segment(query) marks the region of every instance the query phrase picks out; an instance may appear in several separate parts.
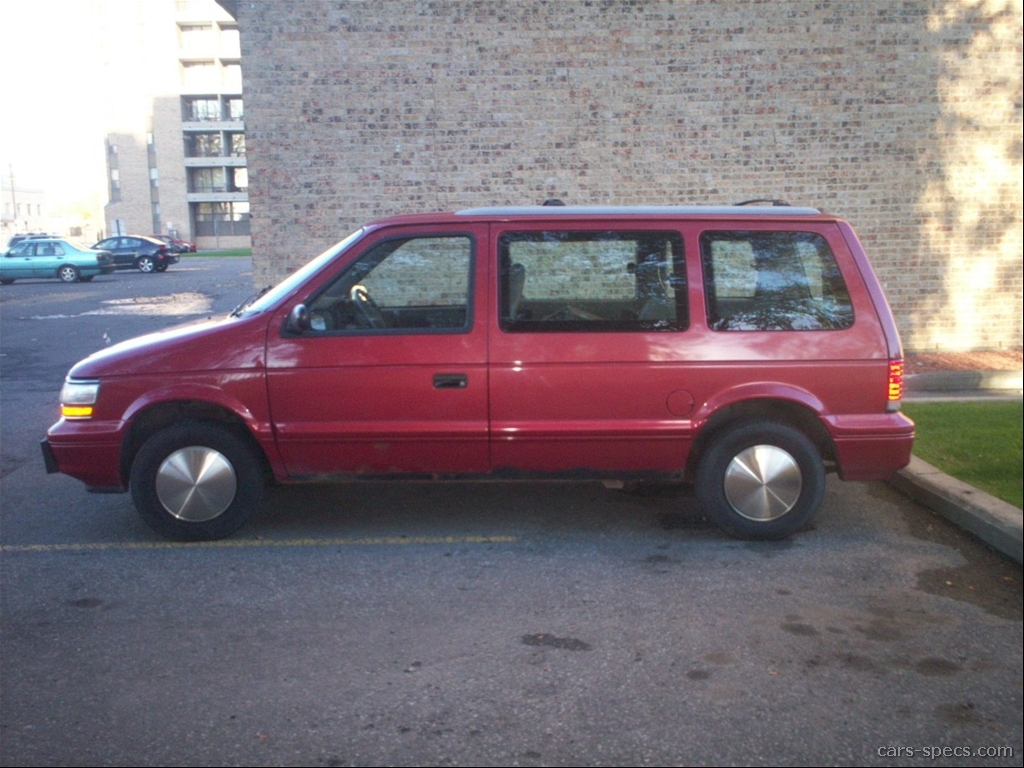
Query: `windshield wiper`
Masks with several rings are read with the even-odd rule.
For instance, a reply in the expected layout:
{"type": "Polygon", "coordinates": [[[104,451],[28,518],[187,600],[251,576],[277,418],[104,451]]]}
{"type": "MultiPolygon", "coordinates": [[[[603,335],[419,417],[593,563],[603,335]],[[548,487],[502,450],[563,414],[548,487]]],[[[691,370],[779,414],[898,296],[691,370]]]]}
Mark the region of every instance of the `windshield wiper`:
{"type": "Polygon", "coordinates": [[[258,292],[254,294],[234,308],[229,315],[231,317],[237,317],[250,305],[269,291],[273,286],[269,285],[258,292]]]}

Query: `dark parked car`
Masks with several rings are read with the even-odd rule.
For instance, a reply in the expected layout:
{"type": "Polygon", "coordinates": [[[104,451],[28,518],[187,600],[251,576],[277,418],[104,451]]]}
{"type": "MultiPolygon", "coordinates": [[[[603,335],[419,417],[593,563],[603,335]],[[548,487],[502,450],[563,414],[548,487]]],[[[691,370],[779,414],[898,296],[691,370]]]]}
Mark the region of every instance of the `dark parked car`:
{"type": "Polygon", "coordinates": [[[105,251],[85,248],[60,238],[41,238],[31,237],[22,240],[0,257],[0,284],[12,284],[16,279],[35,278],[57,278],[64,282],[91,281],[95,275],[112,273],[115,269],[112,255],[105,251]]]}
{"type": "Polygon", "coordinates": [[[826,471],[846,480],[883,479],[909,462],[915,425],[900,413],[903,354],[896,326],[866,255],[849,223],[809,207],[527,207],[399,217],[371,223],[227,317],[173,329],[103,349],[71,368],[61,395],[61,417],[42,444],[48,472],[65,472],[97,490],[130,490],[140,514],[158,532],[179,539],[209,539],[231,534],[256,510],[264,482],[394,477],[626,479],[655,477],[692,482],[705,515],[741,538],[780,539],[804,528],[823,500],[826,471]]]}
{"type": "Polygon", "coordinates": [[[113,236],[100,241],[93,246],[94,249],[105,250],[113,254],[116,269],[137,269],[143,273],[164,272],[170,265],[178,262],[178,255],[171,252],[166,244],[153,238],[142,236],[113,236]]]}

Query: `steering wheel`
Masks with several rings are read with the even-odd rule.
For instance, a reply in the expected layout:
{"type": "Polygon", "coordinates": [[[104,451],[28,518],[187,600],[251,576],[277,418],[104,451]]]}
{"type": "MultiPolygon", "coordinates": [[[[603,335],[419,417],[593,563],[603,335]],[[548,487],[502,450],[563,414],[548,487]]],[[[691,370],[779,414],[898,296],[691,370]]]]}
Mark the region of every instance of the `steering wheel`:
{"type": "Polygon", "coordinates": [[[377,304],[371,297],[365,286],[358,284],[350,288],[349,297],[359,315],[369,328],[386,328],[387,324],[384,316],[377,304]]]}

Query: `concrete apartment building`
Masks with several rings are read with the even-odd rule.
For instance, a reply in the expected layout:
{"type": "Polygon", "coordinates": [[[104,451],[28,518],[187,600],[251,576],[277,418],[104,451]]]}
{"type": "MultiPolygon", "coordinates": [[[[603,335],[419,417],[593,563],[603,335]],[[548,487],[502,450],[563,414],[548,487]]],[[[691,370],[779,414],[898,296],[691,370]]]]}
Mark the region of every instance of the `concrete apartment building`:
{"type": "Polygon", "coordinates": [[[1022,343],[1022,9],[1020,0],[786,0],[603,0],[592,2],[477,0],[471,2],[268,0],[218,0],[239,24],[244,80],[256,283],[271,283],[368,219],[389,214],[495,204],[533,204],[554,196],[576,204],[721,204],[753,198],[777,198],[838,213],[855,225],[882,279],[908,350],[1020,347],[1022,343]]]}
{"type": "Polygon", "coordinates": [[[108,233],[168,233],[196,243],[199,248],[247,247],[250,243],[248,184],[238,25],[214,0],[163,0],[133,4],[117,4],[105,20],[107,65],[111,73],[109,89],[124,98],[112,97],[111,129],[106,138],[108,202],[104,209],[108,233]]]}

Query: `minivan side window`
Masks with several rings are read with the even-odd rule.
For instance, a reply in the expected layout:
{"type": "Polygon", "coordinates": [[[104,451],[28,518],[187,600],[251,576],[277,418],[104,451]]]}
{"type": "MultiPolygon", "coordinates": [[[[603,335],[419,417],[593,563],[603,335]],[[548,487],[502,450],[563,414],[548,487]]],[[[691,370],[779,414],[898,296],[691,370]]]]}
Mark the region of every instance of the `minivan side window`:
{"type": "Polygon", "coordinates": [[[370,248],[308,303],[312,333],[383,331],[396,332],[468,331],[471,324],[470,304],[473,245],[469,236],[426,236],[385,240],[370,248]]]}
{"type": "Polygon", "coordinates": [[[682,240],[679,232],[631,231],[523,231],[502,233],[498,239],[500,273],[499,326],[505,332],[683,331],[689,325],[682,240]]]}
{"type": "Polygon", "coordinates": [[[720,232],[702,232],[700,244],[709,328],[718,331],[840,330],[852,327],[854,317],[849,294],[832,252],[824,238],[817,233],[776,231],[720,232]]]}

